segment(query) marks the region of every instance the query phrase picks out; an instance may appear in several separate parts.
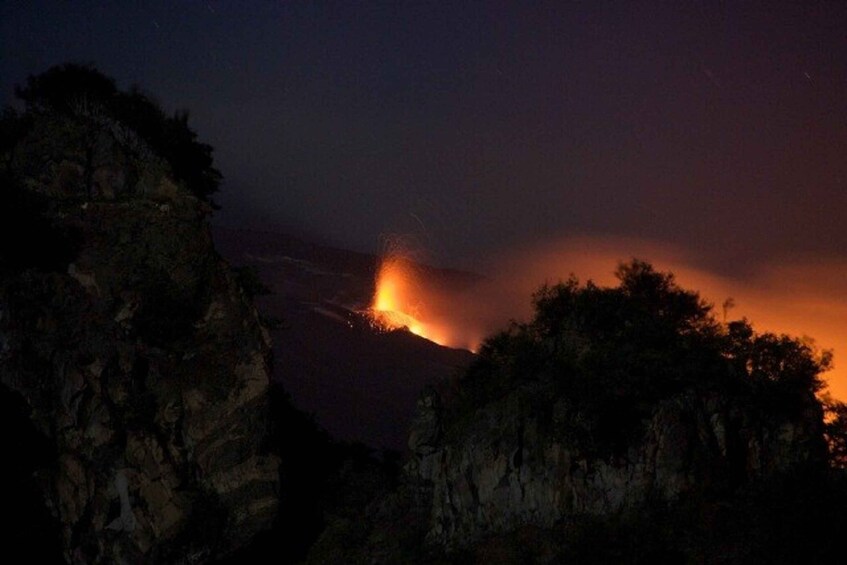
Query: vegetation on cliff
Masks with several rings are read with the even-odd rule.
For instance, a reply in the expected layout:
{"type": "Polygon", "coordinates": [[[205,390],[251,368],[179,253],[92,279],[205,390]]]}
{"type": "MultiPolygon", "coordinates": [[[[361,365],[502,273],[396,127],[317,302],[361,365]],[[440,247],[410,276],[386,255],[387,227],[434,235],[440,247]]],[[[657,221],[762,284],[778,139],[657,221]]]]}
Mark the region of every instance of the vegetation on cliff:
{"type": "Polygon", "coordinates": [[[20,113],[11,108],[5,108],[0,125],[0,151],[7,172],[26,179],[30,186],[60,198],[119,199],[153,195],[160,191],[165,175],[188,193],[214,206],[211,196],[218,190],[222,176],[214,165],[211,145],[198,141],[196,132],[189,126],[187,110],[168,115],[154,99],[135,87],[127,91],[120,90],[112,79],[88,65],[64,64],[28,78],[27,84],[16,89],[17,96],[25,104],[25,111],[20,113]]]}
{"type": "Polygon", "coordinates": [[[797,414],[824,385],[821,376],[832,365],[832,353],[818,350],[812,340],[770,333],[756,333],[747,319],[719,323],[711,306],[696,293],[677,286],[673,274],[656,271],[649,263],[635,260],[620,265],[616,273],[619,283],[618,287],[601,287],[590,281],[582,285],[574,276],[560,284],[542,287],[533,297],[534,317],[529,323],[514,323],[506,330],[485,341],[476,362],[458,384],[461,410],[468,412],[511,392],[522,383],[537,382],[553,385],[555,398],[566,398],[570,408],[567,419],[561,422],[561,432],[571,435],[583,448],[607,454],[622,451],[640,432],[639,426],[660,402],[688,390],[720,392],[743,395],[769,413],[797,414]]]}
{"type": "Polygon", "coordinates": [[[171,206],[182,195],[192,195],[208,206],[215,206],[211,196],[219,189],[221,174],[214,166],[211,146],[197,140],[197,133],[189,126],[187,111],[168,115],[154,99],[135,87],[127,91],[120,90],[113,79],[87,65],[63,64],[31,77],[15,91],[24,106],[22,111],[7,106],[0,116],[0,273],[32,268],[42,271],[63,270],[73,260],[80,244],[78,231],[66,223],[57,222],[58,209],[69,203],[148,199],[171,206]]]}

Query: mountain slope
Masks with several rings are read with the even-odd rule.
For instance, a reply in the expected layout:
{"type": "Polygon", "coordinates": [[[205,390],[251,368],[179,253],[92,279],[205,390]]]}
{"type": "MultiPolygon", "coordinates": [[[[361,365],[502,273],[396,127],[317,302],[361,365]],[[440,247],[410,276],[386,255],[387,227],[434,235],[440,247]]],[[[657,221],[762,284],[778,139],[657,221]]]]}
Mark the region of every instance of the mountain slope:
{"type": "MultiPolygon", "coordinates": [[[[257,305],[263,316],[279,319],[280,324],[271,332],[275,342],[273,379],[283,385],[299,408],[315,415],[318,422],[338,439],[361,442],[378,448],[404,449],[416,400],[423,387],[451,376],[465,368],[474,357],[470,352],[443,347],[405,331],[383,332],[372,327],[361,311],[368,307],[373,293],[379,257],[312,243],[283,234],[216,228],[214,232],[217,248],[233,264],[254,267],[273,294],[257,297],[257,305]]],[[[444,284],[464,285],[475,276],[452,270],[429,269],[444,284]]]]}

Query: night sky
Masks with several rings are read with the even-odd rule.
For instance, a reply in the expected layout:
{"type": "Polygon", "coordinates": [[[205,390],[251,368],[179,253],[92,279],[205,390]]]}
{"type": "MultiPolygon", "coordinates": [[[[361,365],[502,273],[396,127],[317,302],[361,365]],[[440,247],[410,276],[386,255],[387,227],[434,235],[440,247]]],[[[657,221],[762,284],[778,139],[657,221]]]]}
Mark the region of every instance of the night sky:
{"type": "Polygon", "coordinates": [[[125,87],[137,82],[169,109],[188,108],[200,137],[215,146],[217,162],[226,179],[218,200],[224,207],[216,221],[291,230],[362,250],[376,250],[381,233],[412,232],[422,236],[434,262],[464,266],[496,249],[577,234],[643,238],[683,246],[705,264],[731,272],[765,256],[847,256],[847,159],[847,6],[843,3],[779,2],[585,2],[517,3],[256,2],[246,9],[241,2],[26,2],[2,3],[0,87],[8,104],[14,83],[64,61],[91,62],[125,87]]]}
{"type": "MultiPolygon", "coordinates": [[[[345,248],[377,252],[388,234],[411,234],[432,263],[542,281],[541,277],[591,274],[602,256],[601,275],[634,254],[689,275],[686,286],[707,290],[717,305],[728,294],[769,328],[817,337],[837,355],[847,336],[847,2],[450,2],[231,2],[26,2],[0,3],[0,86],[5,104],[13,102],[12,86],[58,62],[91,62],[125,88],[137,83],[170,110],[189,108],[193,127],[212,146],[225,181],[217,200],[224,207],[213,219],[220,224],[305,234],[345,248]]],[[[847,363],[842,361],[837,392],[847,400],[847,363]]]]}

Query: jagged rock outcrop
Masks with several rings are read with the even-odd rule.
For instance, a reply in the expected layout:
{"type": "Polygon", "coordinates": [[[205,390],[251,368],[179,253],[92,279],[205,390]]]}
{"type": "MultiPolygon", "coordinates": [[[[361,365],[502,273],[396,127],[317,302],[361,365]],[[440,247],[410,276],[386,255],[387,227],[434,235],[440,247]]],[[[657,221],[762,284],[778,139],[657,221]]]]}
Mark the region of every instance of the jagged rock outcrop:
{"type": "Polygon", "coordinates": [[[444,548],[464,547],[486,536],[507,533],[523,526],[550,528],[572,517],[607,518],[637,513],[651,503],[673,503],[685,495],[722,485],[737,487],[811,464],[822,463],[821,407],[811,394],[793,416],[769,413],[739,396],[688,392],[661,402],[643,425],[642,434],[624,453],[601,456],[584,452],[561,431],[569,405],[566,399],[556,400],[543,385],[525,385],[467,416],[459,423],[446,424],[440,395],[429,390],[418,404],[418,415],[410,436],[411,459],[406,470],[428,515],[426,541],[444,548]]]}
{"type": "Polygon", "coordinates": [[[45,501],[60,524],[66,560],[75,563],[208,562],[248,542],[257,532],[269,528],[278,508],[279,460],[267,452],[269,340],[252,305],[212,245],[203,206],[193,197],[176,194],[157,200],[66,202],[52,208],[53,222],[80,235],[79,256],[62,273],[25,269],[0,278],[0,382],[24,397],[36,428],[54,444],[56,465],[39,471],[45,501]]]}

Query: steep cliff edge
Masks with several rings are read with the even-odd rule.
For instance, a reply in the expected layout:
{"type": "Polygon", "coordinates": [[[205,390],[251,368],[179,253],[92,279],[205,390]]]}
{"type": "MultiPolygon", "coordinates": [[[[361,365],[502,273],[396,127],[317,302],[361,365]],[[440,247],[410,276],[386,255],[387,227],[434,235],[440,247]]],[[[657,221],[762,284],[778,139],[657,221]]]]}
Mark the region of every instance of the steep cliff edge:
{"type": "Polygon", "coordinates": [[[38,472],[45,499],[60,523],[65,556],[70,562],[205,562],[249,541],[254,534],[269,527],[278,505],[278,460],[267,452],[269,342],[254,308],[213,248],[203,208],[195,198],[177,195],[160,202],[147,199],[59,204],[51,210],[52,223],[77,234],[80,243],[77,257],[61,272],[21,268],[0,278],[0,382],[24,397],[36,428],[53,443],[55,465],[38,472]]]}

